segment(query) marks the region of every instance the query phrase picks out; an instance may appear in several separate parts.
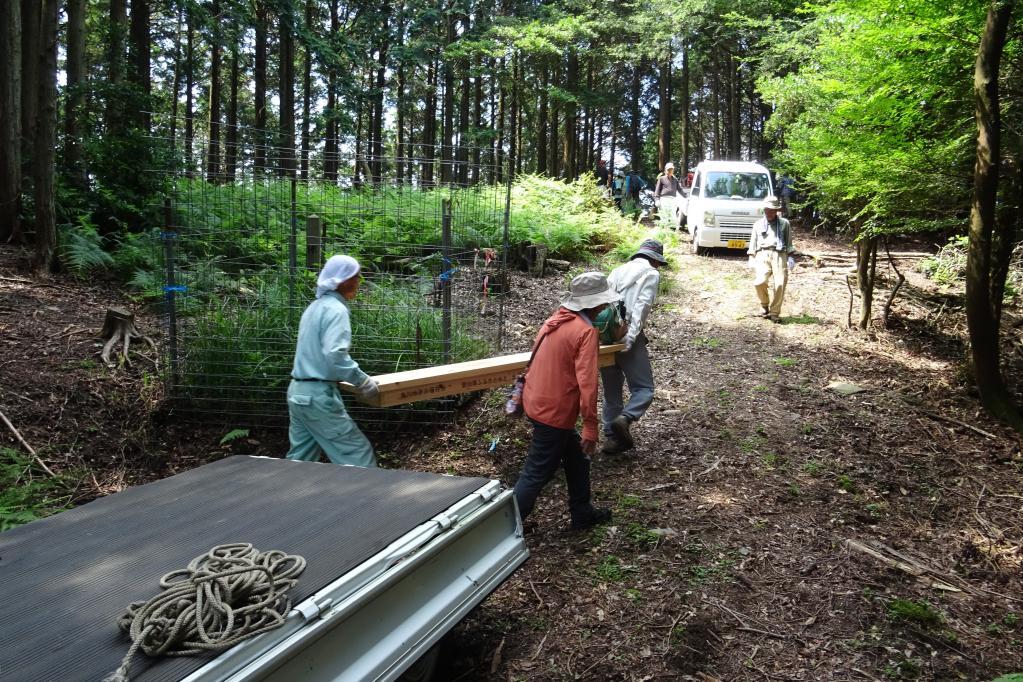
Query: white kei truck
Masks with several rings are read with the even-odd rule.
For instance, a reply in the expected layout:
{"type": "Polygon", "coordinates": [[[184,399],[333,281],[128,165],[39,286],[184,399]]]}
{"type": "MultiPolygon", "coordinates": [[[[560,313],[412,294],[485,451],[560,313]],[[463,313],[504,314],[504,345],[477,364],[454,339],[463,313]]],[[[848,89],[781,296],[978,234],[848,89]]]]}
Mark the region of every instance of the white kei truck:
{"type": "Polygon", "coordinates": [[[750,238],[752,225],[763,215],[762,201],[774,193],[770,172],[765,166],[755,162],[715,160],[701,162],[695,169],[689,197],[683,201],[684,222],[690,234],[693,253],[702,254],[713,248],[747,249],[750,238]]]}
{"type": "Polygon", "coordinates": [[[428,679],[440,639],[529,557],[512,492],[495,480],[235,455],[149,484],[137,486],[0,534],[0,682],[98,682],[118,668],[131,643],[116,622],[131,602],[147,600],[159,592],[159,578],[218,545],[241,542],[303,556],[307,566],[290,592],[292,606],[282,627],[250,638],[217,655],[152,658],[137,652],[129,669],[132,682],[243,682],[260,680],[298,682],[428,679]]]}

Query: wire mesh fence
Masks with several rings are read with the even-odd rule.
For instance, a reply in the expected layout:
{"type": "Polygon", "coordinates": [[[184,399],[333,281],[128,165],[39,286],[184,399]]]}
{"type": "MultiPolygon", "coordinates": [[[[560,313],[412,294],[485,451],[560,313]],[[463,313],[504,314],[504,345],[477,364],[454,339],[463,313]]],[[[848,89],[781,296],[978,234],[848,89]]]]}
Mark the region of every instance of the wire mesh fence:
{"type": "MultiPolygon", "coordinates": [[[[314,296],[316,275],[325,260],[338,252],[352,255],[362,263],[364,280],[358,296],[350,305],[353,330],[352,355],[369,375],[381,374],[482,357],[501,348],[508,239],[509,187],[502,160],[494,148],[410,145],[342,140],[316,140],[299,148],[270,146],[268,133],[241,128],[226,136],[230,144],[180,136],[181,126],[157,125],[154,143],[173,148],[176,165],[168,171],[159,238],[162,243],[169,390],[177,413],[216,418],[235,425],[286,423],[286,396],[301,313],[314,296]]],[[[449,421],[456,403],[449,398],[379,411],[349,401],[350,414],[368,431],[386,431],[449,421]]]]}

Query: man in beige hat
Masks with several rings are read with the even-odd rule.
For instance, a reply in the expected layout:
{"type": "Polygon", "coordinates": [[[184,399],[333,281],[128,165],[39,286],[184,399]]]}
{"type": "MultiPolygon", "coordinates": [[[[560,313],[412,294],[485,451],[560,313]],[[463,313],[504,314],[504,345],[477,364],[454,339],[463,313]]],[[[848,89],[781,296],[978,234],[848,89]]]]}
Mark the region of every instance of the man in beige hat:
{"type": "Polygon", "coordinates": [[[572,279],[569,294],[558,309],[542,326],[534,342],[522,397],[523,408],[534,428],[531,444],[520,476],[513,489],[521,517],[525,519],[530,513],[540,492],[561,467],[565,471],[572,530],[583,530],[611,519],[611,510],[592,506],[590,480],[590,457],[595,453],[599,434],[597,405],[598,383],[598,332],[594,325],[597,314],[619,299],[608,285],[607,279],[601,272],[586,272],[572,279]],[[581,438],[575,427],[580,414],[584,425],[581,438]]]}
{"type": "Polygon", "coordinates": [[[754,271],[754,286],[763,311],[762,316],[776,323],[780,322],[781,309],[787,283],[789,268],[794,266],[792,238],[790,221],[780,215],[781,203],[775,196],[767,196],[763,203],[764,216],[753,225],[748,249],[749,263],[754,271]],[[773,280],[771,286],[767,285],[769,278],[773,280]]]}

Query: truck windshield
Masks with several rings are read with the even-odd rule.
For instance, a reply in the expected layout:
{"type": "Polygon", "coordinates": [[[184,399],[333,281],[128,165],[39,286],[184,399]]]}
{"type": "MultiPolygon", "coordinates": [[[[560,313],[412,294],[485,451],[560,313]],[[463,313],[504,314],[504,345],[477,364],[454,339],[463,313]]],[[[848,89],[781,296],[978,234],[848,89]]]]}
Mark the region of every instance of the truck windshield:
{"type": "Polygon", "coordinates": [[[705,196],[709,198],[727,199],[761,200],[770,194],[770,185],[768,175],[763,173],[713,172],[709,172],[707,176],[705,196]]]}

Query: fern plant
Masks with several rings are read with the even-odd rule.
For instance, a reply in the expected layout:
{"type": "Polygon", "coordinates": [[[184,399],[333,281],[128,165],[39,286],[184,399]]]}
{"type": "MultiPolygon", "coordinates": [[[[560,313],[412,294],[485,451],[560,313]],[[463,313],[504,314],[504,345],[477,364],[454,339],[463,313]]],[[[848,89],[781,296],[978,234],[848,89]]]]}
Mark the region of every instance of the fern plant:
{"type": "Polygon", "coordinates": [[[58,255],[61,262],[71,275],[78,279],[83,279],[99,271],[111,268],[114,264],[113,257],[103,249],[102,237],[93,223],[89,214],[83,214],[78,217],[77,225],[61,225],[58,236],[58,255]]]}

